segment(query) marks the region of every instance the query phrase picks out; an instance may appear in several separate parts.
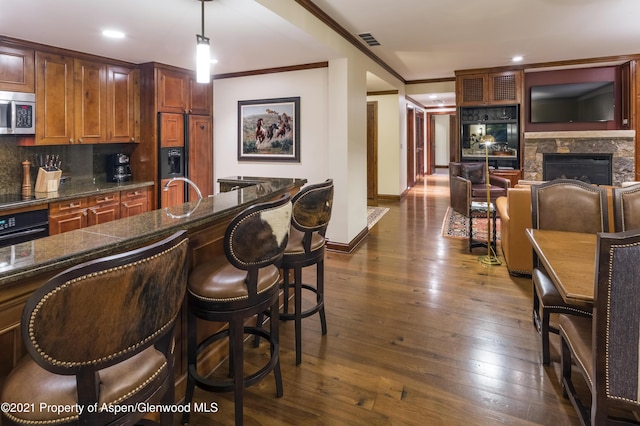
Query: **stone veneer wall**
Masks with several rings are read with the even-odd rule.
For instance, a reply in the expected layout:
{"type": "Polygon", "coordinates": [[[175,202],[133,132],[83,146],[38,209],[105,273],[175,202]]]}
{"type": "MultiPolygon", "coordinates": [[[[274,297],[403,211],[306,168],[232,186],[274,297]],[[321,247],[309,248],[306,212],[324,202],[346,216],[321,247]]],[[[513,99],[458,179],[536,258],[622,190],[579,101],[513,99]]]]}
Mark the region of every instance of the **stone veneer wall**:
{"type": "Polygon", "coordinates": [[[543,155],[549,153],[583,153],[612,154],[612,185],[620,185],[623,181],[635,181],[635,131],[613,130],[615,131],[577,131],[555,132],[526,132],[524,136],[524,151],[523,176],[525,180],[539,181],[543,180],[543,155]]]}

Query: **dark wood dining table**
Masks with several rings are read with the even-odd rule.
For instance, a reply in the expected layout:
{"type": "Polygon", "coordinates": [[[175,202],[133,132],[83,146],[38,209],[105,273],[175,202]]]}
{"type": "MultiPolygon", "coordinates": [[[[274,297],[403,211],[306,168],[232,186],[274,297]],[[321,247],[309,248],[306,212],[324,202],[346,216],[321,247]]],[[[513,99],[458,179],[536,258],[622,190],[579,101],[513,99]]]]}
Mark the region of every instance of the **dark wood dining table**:
{"type": "Polygon", "coordinates": [[[579,233],[536,229],[527,229],[526,234],[539,258],[539,261],[546,270],[565,302],[571,304],[582,304],[594,301],[594,295],[596,253],[596,234],[579,233]]]}

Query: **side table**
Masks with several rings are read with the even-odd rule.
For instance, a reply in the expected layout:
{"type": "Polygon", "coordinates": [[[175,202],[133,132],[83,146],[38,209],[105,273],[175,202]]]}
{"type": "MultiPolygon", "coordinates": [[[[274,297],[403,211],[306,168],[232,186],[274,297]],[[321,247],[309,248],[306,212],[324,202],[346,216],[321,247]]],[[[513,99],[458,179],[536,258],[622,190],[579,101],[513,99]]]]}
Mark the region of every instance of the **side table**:
{"type": "MultiPolygon", "coordinates": [[[[487,202],[472,202],[469,211],[469,251],[471,252],[473,248],[480,247],[488,247],[488,242],[491,236],[487,235],[487,241],[474,240],[473,235],[473,228],[474,218],[476,219],[487,218],[487,202]]],[[[497,252],[496,216],[497,215],[494,203],[489,203],[489,210],[492,222],[492,232],[493,232],[491,244],[495,254],[497,252]]]]}

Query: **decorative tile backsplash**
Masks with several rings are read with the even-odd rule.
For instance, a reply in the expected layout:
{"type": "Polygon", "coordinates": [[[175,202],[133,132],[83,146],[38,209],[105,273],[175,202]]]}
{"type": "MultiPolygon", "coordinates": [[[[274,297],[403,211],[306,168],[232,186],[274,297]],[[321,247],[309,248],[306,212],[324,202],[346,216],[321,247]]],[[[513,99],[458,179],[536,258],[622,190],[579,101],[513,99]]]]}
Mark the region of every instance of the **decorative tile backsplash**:
{"type": "Polygon", "coordinates": [[[102,180],[106,179],[106,155],[122,152],[130,156],[136,145],[126,144],[80,145],[59,145],[26,147],[18,146],[16,138],[12,136],[1,136],[0,141],[0,154],[3,164],[0,168],[0,193],[20,193],[23,180],[23,170],[22,161],[31,161],[31,182],[34,183],[37,175],[39,164],[47,155],[59,155],[63,177],[79,180],[92,179],[102,180]]]}

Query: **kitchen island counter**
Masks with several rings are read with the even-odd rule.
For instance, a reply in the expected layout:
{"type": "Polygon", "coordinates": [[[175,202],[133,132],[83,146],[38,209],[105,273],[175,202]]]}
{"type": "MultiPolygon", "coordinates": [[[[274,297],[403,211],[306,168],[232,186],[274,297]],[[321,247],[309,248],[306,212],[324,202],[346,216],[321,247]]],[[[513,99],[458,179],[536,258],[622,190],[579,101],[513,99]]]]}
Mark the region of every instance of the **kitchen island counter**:
{"type": "Polygon", "coordinates": [[[283,193],[298,189],[306,183],[306,179],[272,178],[260,178],[260,184],[224,193],[165,209],[160,209],[138,215],[43,238],[3,248],[2,250],[17,250],[30,253],[20,257],[20,262],[12,265],[0,264],[0,288],[10,283],[52,271],[59,271],[73,265],[95,258],[119,252],[160,239],[180,229],[195,229],[215,222],[222,218],[234,215],[250,205],[273,198],[283,193]]]}
{"type": "MultiPolygon", "coordinates": [[[[160,209],[107,223],[67,232],[0,249],[4,251],[13,251],[14,259],[20,258],[20,262],[0,264],[0,389],[4,378],[25,353],[20,337],[20,318],[23,307],[30,294],[59,272],[85,261],[119,253],[157,241],[179,230],[187,230],[189,236],[190,258],[190,269],[224,252],[223,239],[228,224],[241,211],[254,204],[275,199],[285,193],[294,194],[306,183],[306,179],[261,178],[259,184],[205,198],[166,209],[160,209]]],[[[176,330],[176,363],[177,395],[183,396],[186,368],[186,344],[183,333],[186,329],[186,314],[182,311],[176,330]]],[[[204,355],[203,368],[214,368],[225,353],[218,350],[204,355]]],[[[218,330],[224,324],[212,323],[205,326],[211,330],[218,330]]]]}

